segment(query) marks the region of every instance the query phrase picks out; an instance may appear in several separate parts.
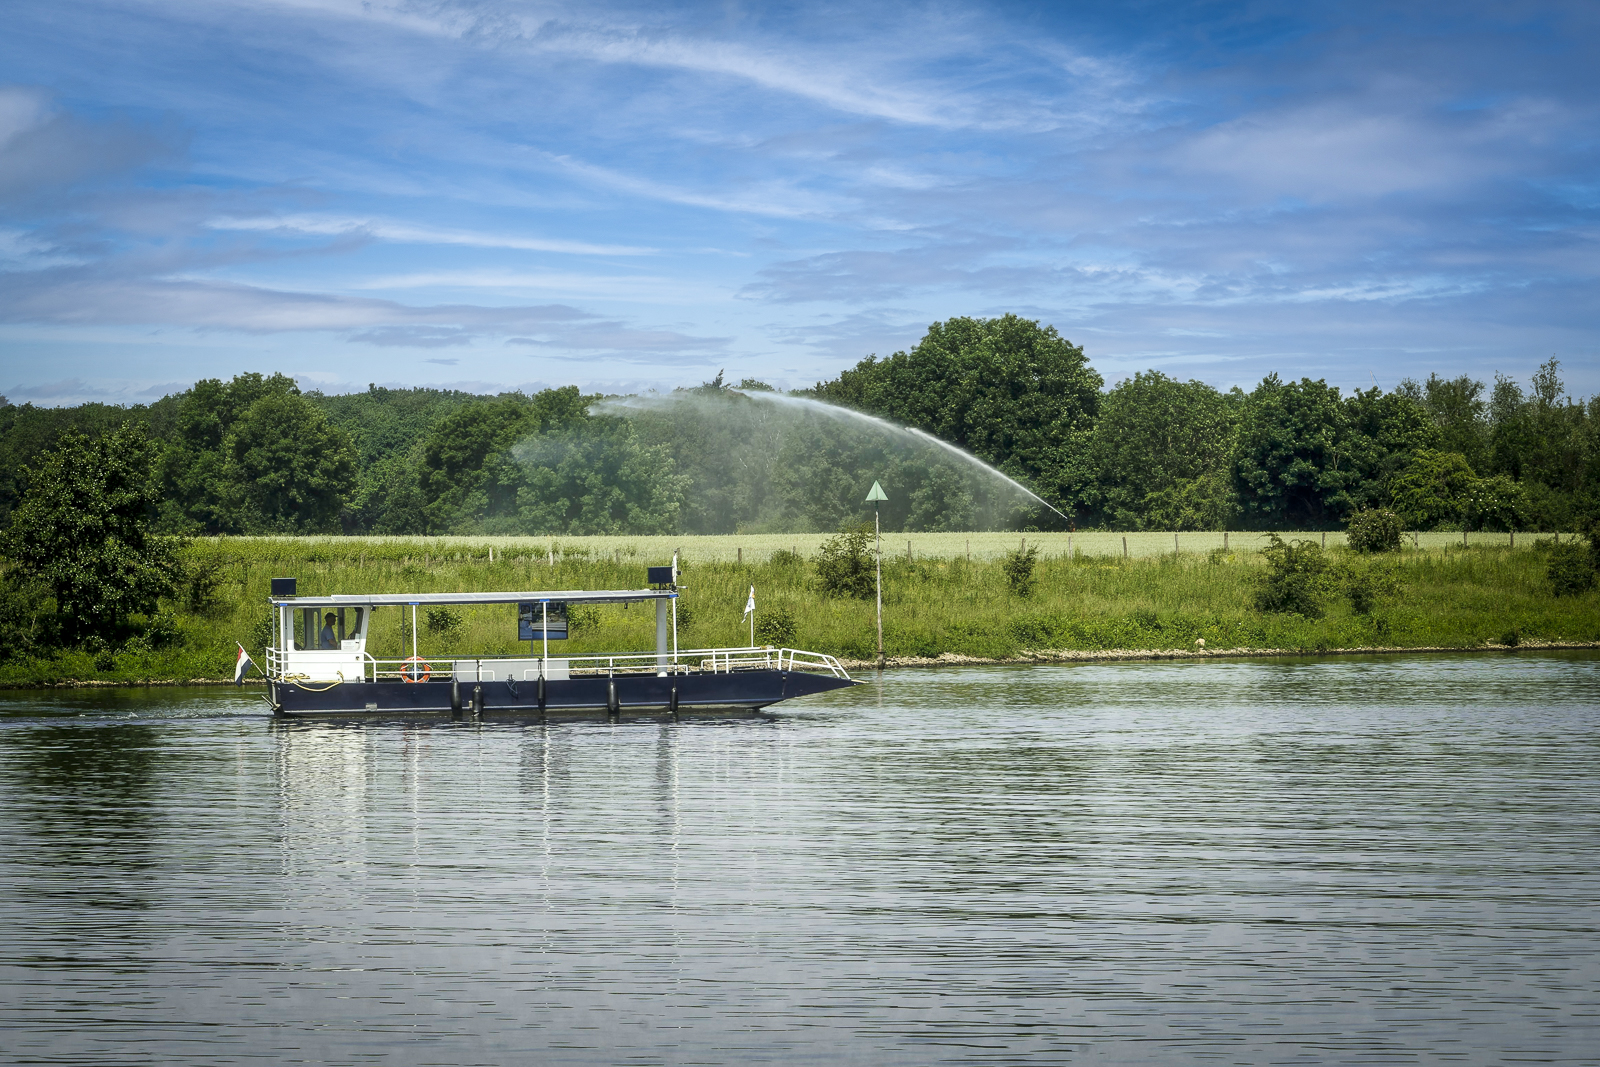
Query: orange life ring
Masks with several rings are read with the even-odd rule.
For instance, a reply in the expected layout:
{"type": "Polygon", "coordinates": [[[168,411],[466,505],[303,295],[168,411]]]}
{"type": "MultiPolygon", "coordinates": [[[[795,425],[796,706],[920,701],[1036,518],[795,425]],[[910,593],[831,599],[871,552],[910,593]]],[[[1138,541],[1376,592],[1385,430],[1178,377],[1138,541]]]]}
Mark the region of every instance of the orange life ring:
{"type": "Polygon", "coordinates": [[[406,659],[400,673],[402,681],[409,683],[426,682],[431,676],[431,665],[420,656],[414,656],[406,659]]]}

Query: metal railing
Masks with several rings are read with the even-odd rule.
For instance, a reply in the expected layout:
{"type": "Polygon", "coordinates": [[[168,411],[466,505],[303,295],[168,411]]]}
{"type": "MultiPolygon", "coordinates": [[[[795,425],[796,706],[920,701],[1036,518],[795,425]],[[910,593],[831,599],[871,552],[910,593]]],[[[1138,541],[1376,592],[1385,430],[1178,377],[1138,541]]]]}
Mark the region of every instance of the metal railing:
{"type": "MultiPolygon", "coordinates": [[[[722,673],[758,669],[822,671],[847,680],[849,675],[835,656],[798,649],[752,646],[748,647],[680,650],[675,658],[655,652],[609,655],[549,657],[550,668],[562,663],[569,677],[622,674],[657,674],[722,673]]],[[[428,678],[450,677],[460,664],[473,663],[474,681],[499,662],[539,663],[538,657],[484,657],[438,656],[436,662],[426,659],[378,659],[361,652],[359,676],[347,677],[337,670],[338,678],[314,677],[312,682],[403,680],[426,672],[428,678]]],[[[317,665],[311,651],[268,648],[266,654],[268,676],[282,681],[308,677],[306,669],[317,665]]],[[[323,669],[318,675],[331,673],[323,669]]]]}

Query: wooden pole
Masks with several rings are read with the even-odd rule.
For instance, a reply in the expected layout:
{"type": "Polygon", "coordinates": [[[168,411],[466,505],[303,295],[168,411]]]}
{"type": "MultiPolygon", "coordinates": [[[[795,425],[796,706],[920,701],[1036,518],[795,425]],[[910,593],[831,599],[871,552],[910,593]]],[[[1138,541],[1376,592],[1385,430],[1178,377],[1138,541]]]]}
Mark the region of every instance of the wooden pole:
{"type": "Polygon", "coordinates": [[[885,667],[885,661],[883,643],[882,615],[881,574],[881,525],[878,509],[875,504],[876,567],[877,632],[878,667],[880,671],[885,667]]]}
{"type": "Polygon", "coordinates": [[[1124,558],[1127,559],[1129,554],[1127,540],[1126,536],[1122,536],[1122,543],[1124,550],[1124,558]]]}

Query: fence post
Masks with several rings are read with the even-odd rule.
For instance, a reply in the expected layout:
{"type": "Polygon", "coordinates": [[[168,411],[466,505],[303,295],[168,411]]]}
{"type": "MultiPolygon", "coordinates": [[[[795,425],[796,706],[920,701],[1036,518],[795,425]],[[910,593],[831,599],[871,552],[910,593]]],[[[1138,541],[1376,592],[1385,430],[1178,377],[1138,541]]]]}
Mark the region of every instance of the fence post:
{"type": "Polygon", "coordinates": [[[1124,558],[1127,559],[1128,557],[1128,550],[1127,537],[1124,535],[1122,538],[1122,543],[1124,551],[1124,558]]]}

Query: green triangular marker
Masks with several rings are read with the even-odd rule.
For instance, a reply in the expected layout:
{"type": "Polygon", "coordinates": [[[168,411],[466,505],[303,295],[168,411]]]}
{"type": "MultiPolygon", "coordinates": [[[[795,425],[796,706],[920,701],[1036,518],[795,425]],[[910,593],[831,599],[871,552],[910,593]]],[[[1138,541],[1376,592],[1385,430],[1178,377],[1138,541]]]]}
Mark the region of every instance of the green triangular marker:
{"type": "Polygon", "coordinates": [[[882,501],[887,501],[888,499],[880,484],[875,480],[869,493],[866,499],[867,502],[882,501]]]}

